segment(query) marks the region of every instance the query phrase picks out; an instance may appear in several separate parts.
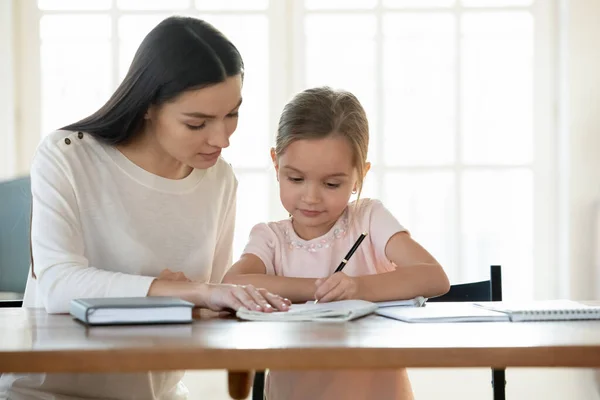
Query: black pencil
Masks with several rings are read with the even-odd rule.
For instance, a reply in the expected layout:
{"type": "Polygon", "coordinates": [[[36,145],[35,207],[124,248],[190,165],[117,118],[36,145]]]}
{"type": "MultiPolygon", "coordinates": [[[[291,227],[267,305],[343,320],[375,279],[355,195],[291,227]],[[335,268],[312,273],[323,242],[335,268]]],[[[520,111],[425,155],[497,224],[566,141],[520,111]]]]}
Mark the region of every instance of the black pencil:
{"type": "Polygon", "coordinates": [[[359,237],[352,247],[348,253],[341,262],[334,272],[334,273],[341,272],[348,262],[349,260],[357,249],[368,234],[369,233],[363,232],[359,237]]]}

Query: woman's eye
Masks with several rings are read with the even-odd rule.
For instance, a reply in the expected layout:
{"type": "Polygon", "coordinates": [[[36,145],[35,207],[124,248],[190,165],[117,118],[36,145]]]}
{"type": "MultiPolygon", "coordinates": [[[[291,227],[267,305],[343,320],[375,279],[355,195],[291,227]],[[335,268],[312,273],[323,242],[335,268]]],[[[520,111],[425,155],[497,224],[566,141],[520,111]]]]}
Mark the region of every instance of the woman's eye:
{"type": "Polygon", "coordinates": [[[237,118],[239,116],[239,112],[236,111],[236,112],[231,113],[227,115],[227,117],[232,118],[237,118]]]}
{"type": "Polygon", "coordinates": [[[288,180],[295,183],[298,183],[303,181],[303,178],[292,177],[288,177],[288,180]]]}
{"type": "Polygon", "coordinates": [[[326,183],[326,186],[329,188],[339,188],[341,184],[337,183],[326,183]]]}
{"type": "Polygon", "coordinates": [[[206,123],[205,122],[200,125],[196,125],[186,124],[187,128],[191,130],[198,130],[203,129],[206,125],[206,123]]]}

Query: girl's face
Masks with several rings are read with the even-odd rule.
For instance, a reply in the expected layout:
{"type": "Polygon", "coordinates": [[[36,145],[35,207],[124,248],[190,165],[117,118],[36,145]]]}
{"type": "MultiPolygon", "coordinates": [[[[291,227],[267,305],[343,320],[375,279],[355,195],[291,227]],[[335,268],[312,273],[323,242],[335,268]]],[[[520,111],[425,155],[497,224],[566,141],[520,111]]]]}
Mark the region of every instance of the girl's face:
{"type": "Polygon", "coordinates": [[[186,91],[172,101],[163,104],[159,106],[152,106],[147,114],[146,123],[147,128],[158,143],[161,150],[175,161],[196,169],[206,169],[215,165],[223,149],[229,146],[229,139],[237,127],[238,119],[238,110],[242,102],[241,94],[242,80],[241,75],[228,78],[220,83],[199,89],[186,91]]]}
{"type": "Polygon", "coordinates": [[[353,163],[353,154],[348,140],[338,135],[332,135],[322,139],[300,140],[294,142],[287,147],[282,155],[277,158],[274,149],[270,151],[275,166],[280,187],[280,196],[283,206],[291,215],[294,228],[296,232],[301,238],[308,240],[321,236],[328,232],[345,210],[351,195],[357,184],[357,173],[353,163]]]}

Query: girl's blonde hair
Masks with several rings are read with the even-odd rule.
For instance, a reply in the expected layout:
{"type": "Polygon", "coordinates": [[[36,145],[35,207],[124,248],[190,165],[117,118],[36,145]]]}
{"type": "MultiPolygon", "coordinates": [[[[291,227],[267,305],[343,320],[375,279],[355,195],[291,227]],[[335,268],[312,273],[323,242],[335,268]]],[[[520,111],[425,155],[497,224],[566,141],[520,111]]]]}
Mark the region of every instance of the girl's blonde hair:
{"type": "Polygon", "coordinates": [[[357,190],[359,198],[362,190],[366,167],[369,137],[369,127],[365,111],[358,99],[352,93],[341,90],[335,90],[327,86],[308,89],[298,94],[285,106],[279,121],[275,150],[277,157],[282,155],[290,144],[298,140],[319,139],[334,135],[338,135],[347,139],[351,147],[353,155],[353,165],[357,170],[357,190]]]}

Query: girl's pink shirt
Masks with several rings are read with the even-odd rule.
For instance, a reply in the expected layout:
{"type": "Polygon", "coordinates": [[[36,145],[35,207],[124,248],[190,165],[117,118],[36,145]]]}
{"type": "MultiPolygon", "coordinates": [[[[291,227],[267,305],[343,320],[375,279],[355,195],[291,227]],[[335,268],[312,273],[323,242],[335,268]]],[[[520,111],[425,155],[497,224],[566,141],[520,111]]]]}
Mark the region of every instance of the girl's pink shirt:
{"type": "MultiPolygon", "coordinates": [[[[353,245],[363,231],[369,234],[361,244],[342,271],[349,276],[368,275],[393,271],[396,267],[385,255],[386,244],[394,234],[406,230],[384,206],[380,201],[372,199],[362,199],[357,202],[351,203],[329,232],[320,237],[306,241],[296,235],[290,219],[274,222],[257,224],[251,231],[249,241],[244,250],[243,254],[254,254],[263,261],[267,274],[288,277],[319,278],[330,276],[353,245]]],[[[406,371],[402,370],[356,370],[340,371],[334,370],[312,371],[270,371],[265,389],[268,399],[384,399],[413,399],[412,392],[406,371]]]]}

